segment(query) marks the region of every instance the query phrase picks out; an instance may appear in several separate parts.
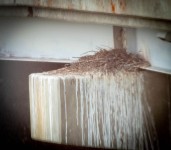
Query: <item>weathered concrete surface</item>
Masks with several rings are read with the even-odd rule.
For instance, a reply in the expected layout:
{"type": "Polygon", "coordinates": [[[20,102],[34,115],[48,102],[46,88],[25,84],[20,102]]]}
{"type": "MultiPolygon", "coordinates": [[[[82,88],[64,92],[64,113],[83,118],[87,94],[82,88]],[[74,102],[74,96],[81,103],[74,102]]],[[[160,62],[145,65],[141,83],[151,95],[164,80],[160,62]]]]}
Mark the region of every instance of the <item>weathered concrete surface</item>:
{"type": "MultiPolygon", "coordinates": [[[[143,78],[135,76],[124,75],[119,77],[117,81],[112,79],[109,75],[105,80],[103,77],[97,77],[90,78],[86,76],[57,76],[45,74],[32,74],[30,77],[30,93],[33,97],[32,101],[41,101],[41,97],[37,98],[32,95],[35,87],[40,92],[42,88],[46,89],[46,105],[41,105],[43,109],[49,107],[51,110],[51,118],[56,111],[56,107],[50,108],[50,104],[53,99],[51,99],[51,95],[59,97],[59,91],[53,90],[52,89],[55,85],[52,81],[58,81],[60,84],[60,96],[61,106],[56,106],[61,108],[61,120],[57,126],[60,126],[61,130],[61,135],[54,131],[56,127],[54,125],[50,132],[46,132],[42,129],[43,134],[34,132],[33,127],[36,130],[34,123],[32,125],[32,138],[39,140],[44,140],[44,136],[50,137],[48,136],[52,134],[57,134],[61,140],[52,140],[47,137],[46,141],[65,144],[84,146],[116,148],[121,148],[142,149],[147,148],[157,149],[158,145],[162,149],[170,145],[170,136],[169,132],[170,120],[170,89],[169,76],[163,74],[159,74],[148,72],[143,72],[143,78]],[[34,82],[32,80],[38,80],[36,81],[42,85],[39,86],[31,87],[34,82]],[[43,86],[44,80],[48,80],[52,83],[47,86],[43,86]],[[143,140],[148,146],[143,145],[143,140]],[[137,141],[140,145],[137,147],[136,143],[137,141]],[[51,88],[53,92],[49,92],[51,88]],[[128,135],[128,141],[126,140],[128,135]],[[133,139],[135,135],[136,139],[133,139]],[[115,143],[109,141],[111,140],[115,143]]],[[[33,110],[36,110],[38,114],[43,112],[38,110],[38,105],[32,105],[31,116],[31,122],[37,122],[44,124],[44,129],[49,127],[45,125],[50,123],[45,119],[41,120],[37,120],[33,110]]]]}
{"type": "Polygon", "coordinates": [[[31,122],[31,134],[33,138],[42,139],[40,140],[46,141],[51,140],[49,141],[54,142],[58,141],[58,143],[61,143],[61,110],[60,91],[60,82],[58,82],[58,78],[54,79],[49,78],[43,80],[43,78],[40,80],[43,82],[38,82],[40,81],[36,79],[39,77],[35,78],[33,82],[30,82],[30,102],[31,122]],[[31,88],[31,87],[35,87],[36,88],[31,88]],[[35,99],[37,100],[35,102],[34,98],[35,99]],[[33,108],[36,107],[36,109],[33,108]]]}

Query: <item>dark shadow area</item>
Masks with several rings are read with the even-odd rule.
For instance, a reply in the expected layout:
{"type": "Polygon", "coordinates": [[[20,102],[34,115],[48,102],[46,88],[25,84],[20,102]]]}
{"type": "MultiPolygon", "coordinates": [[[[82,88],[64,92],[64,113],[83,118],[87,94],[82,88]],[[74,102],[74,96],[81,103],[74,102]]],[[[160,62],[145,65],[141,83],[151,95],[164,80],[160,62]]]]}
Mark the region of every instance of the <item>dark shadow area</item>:
{"type": "Polygon", "coordinates": [[[0,143],[6,147],[10,146],[27,148],[33,148],[37,149],[40,147],[42,149],[46,144],[32,140],[30,136],[30,115],[29,98],[29,94],[28,77],[31,73],[47,71],[61,68],[65,65],[61,63],[28,62],[20,61],[0,61],[0,70],[1,68],[0,75],[0,143]]]}

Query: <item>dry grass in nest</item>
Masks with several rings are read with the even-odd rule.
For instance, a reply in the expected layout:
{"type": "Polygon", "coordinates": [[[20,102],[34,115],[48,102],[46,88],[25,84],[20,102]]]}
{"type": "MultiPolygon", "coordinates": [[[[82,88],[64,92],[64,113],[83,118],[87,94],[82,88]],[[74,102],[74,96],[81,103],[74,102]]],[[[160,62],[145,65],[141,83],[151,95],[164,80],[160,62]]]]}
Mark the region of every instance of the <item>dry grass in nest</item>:
{"type": "Polygon", "coordinates": [[[139,70],[141,66],[142,67],[145,67],[151,65],[146,61],[141,57],[141,56],[137,54],[129,53],[124,49],[113,49],[109,50],[103,49],[99,49],[101,50],[97,52],[93,55],[89,55],[85,56],[79,58],[79,60],[66,67],[62,69],[60,69],[52,73],[65,73],[63,74],[70,73],[81,73],[92,72],[111,73],[115,73],[119,71],[134,72],[139,70]]]}

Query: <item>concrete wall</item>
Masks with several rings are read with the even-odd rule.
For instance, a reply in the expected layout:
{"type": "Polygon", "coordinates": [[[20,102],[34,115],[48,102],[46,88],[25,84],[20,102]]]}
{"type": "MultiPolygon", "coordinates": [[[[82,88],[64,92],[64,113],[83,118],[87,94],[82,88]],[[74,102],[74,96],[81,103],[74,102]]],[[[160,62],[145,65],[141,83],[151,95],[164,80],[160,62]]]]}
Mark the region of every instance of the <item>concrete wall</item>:
{"type": "Polygon", "coordinates": [[[73,59],[73,57],[79,57],[85,52],[93,50],[96,50],[97,47],[113,47],[113,30],[112,25],[105,25],[89,24],[75,23],[60,21],[55,21],[42,19],[30,18],[0,18],[0,57],[3,58],[13,57],[26,58],[24,57],[33,58],[47,58],[45,59],[51,58],[60,60],[63,59],[73,59]]]}

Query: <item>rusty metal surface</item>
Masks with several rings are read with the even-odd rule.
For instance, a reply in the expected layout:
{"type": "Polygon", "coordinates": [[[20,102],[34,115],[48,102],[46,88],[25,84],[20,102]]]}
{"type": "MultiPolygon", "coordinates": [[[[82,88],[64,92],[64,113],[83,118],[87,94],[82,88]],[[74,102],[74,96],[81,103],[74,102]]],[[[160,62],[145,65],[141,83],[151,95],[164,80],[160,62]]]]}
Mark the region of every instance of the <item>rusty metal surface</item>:
{"type": "Polygon", "coordinates": [[[171,20],[171,1],[169,0],[145,0],[141,1],[129,0],[28,0],[10,0],[4,1],[6,0],[0,0],[0,4],[1,6],[8,5],[12,5],[38,7],[42,7],[59,9],[74,10],[91,12],[106,13],[114,14],[127,15],[142,17],[147,17],[151,18],[162,19],[171,20]]]}
{"type": "Polygon", "coordinates": [[[171,27],[171,21],[163,21],[150,19],[144,18],[135,18],[131,16],[115,15],[109,15],[98,13],[100,14],[94,13],[88,13],[82,12],[82,13],[74,11],[58,10],[51,10],[46,9],[46,10],[40,8],[34,8],[33,11],[35,16],[38,17],[48,18],[55,19],[59,19],[68,21],[72,21],[88,23],[93,22],[91,23],[109,24],[118,26],[133,27],[142,27],[160,29],[171,30],[170,25],[171,27]]]}
{"type": "Polygon", "coordinates": [[[63,20],[89,23],[91,22],[96,23],[109,24],[118,26],[137,27],[153,28],[156,29],[170,30],[171,22],[171,0],[155,0],[157,1],[149,0],[138,1],[128,0],[29,0],[31,1],[25,0],[0,0],[0,16],[15,16],[34,17],[38,17],[63,20]]]}
{"type": "Polygon", "coordinates": [[[116,26],[132,27],[145,28],[156,29],[167,30],[171,30],[171,21],[163,20],[159,20],[147,18],[141,18],[130,16],[119,15],[113,14],[114,15],[101,13],[83,12],[76,11],[57,9],[48,9],[33,7],[35,8],[27,7],[2,7],[1,5],[0,10],[0,17],[7,17],[7,16],[11,17],[15,16],[28,17],[35,17],[49,19],[58,20],[62,20],[76,22],[91,23],[104,24],[108,24],[116,26]]]}

